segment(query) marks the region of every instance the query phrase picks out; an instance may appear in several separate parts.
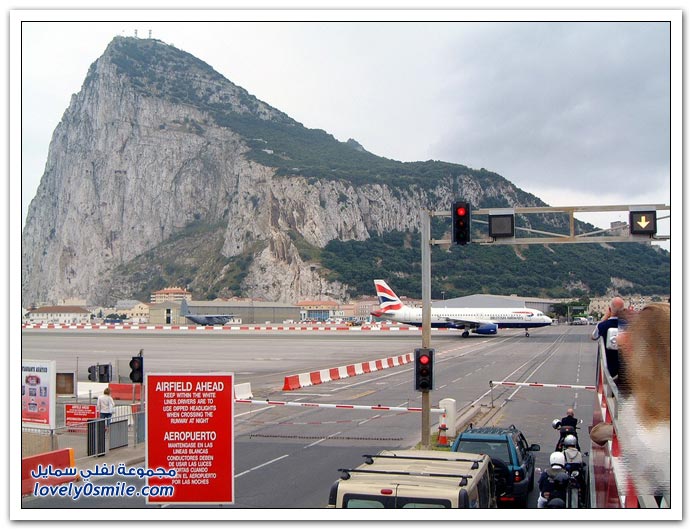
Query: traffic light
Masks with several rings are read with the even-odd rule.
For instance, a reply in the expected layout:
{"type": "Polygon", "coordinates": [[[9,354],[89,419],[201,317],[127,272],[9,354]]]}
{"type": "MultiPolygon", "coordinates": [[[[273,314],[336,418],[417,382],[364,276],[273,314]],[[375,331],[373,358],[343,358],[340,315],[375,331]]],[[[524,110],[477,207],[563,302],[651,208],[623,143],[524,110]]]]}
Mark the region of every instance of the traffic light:
{"type": "Polygon", "coordinates": [[[111,382],[111,378],[112,370],[111,364],[105,364],[103,365],[98,365],[98,381],[103,383],[107,383],[111,382]]]}
{"type": "Polygon", "coordinates": [[[452,206],[452,242],[456,244],[464,245],[470,242],[471,238],[471,232],[470,228],[471,222],[471,210],[470,203],[462,201],[455,201],[452,206]]]}
{"type": "Polygon", "coordinates": [[[140,355],[137,356],[133,356],[129,364],[131,371],[129,376],[130,380],[134,383],[143,383],[143,357],[140,355]]]}
{"type": "Polygon", "coordinates": [[[415,390],[427,392],[433,389],[433,369],[434,349],[418,348],[415,351],[415,364],[414,368],[415,374],[415,381],[414,379],[415,390]]]}
{"type": "Polygon", "coordinates": [[[514,211],[510,209],[499,209],[495,210],[490,210],[488,217],[488,236],[494,239],[515,237],[515,218],[514,211]]]}
{"type": "Polygon", "coordinates": [[[98,366],[99,365],[93,365],[88,368],[88,374],[89,372],[88,379],[90,381],[97,382],[99,381],[98,366]]]}
{"type": "Polygon", "coordinates": [[[630,234],[637,235],[647,235],[652,236],[656,234],[657,230],[656,210],[642,210],[634,211],[635,210],[629,212],[630,234]]]}

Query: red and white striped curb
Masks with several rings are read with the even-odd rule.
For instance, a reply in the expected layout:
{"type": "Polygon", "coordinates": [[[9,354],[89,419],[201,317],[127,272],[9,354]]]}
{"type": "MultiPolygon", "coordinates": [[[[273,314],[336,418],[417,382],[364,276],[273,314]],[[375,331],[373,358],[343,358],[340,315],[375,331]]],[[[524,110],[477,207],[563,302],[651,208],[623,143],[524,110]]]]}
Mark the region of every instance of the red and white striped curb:
{"type": "Polygon", "coordinates": [[[596,390],[595,386],[574,385],[558,384],[534,383],[508,382],[509,381],[490,381],[489,383],[491,387],[500,385],[509,386],[518,386],[537,387],[558,388],[573,389],[577,389],[596,390]]]}
{"type": "MultiPolygon", "coordinates": [[[[394,411],[407,412],[422,412],[422,407],[393,407],[378,405],[371,406],[363,405],[328,404],[316,403],[294,402],[264,400],[239,399],[235,399],[235,403],[243,403],[257,405],[265,405],[288,406],[315,408],[345,409],[356,410],[394,411]]],[[[438,413],[443,413],[446,409],[436,408],[431,408],[429,412],[438,413]]]]}
{"type": "Polygon", "coordinates": [[[413,361],[413,353],[411,352],[403,355],[338,367],[286,376],[283,389],[284,391],[297,389],[327,382],[351,377],[402,365],[407,364],[413,361]]]}
{"type": "Polygon", "coordinates": [[[156,325],[100,324],[75,324],[71,325],[61,324],[22,324],[22,329],[30,330],[35,329],[89,330],[164,330],[197,331],[348,331],[352,332],[367,331],[417,331],[421,329],[414,326],[364,326],[360,327],[317,325],[302,326],[284,325],[269,326],[265,325],[259,326],[249,325],[215,326],[156,325]]]}

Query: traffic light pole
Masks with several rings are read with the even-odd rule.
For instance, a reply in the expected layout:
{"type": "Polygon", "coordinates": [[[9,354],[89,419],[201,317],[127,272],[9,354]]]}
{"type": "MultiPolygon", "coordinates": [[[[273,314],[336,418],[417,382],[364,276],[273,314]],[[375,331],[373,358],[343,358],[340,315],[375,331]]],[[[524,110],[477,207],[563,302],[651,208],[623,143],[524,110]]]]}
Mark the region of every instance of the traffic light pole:
{"type": "MultiPolygon", "coordinates": [[[[420,213],[421,223],[421,239],[422,293],[423,308],[422,309],[422,348],[430,348],[431,340],[431,219],[430,212],[422,209],[420,213]]],[[[429,449],[430,445],[430,391],[422,391],[421,436],[421,445],[423,449],[429,449]]]]}

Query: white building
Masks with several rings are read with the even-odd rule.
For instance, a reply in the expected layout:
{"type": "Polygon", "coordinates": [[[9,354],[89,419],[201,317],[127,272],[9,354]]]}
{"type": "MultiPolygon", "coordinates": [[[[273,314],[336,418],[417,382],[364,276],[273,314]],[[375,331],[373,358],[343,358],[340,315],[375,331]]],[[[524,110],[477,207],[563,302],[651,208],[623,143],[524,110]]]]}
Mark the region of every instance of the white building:
{"type": "Polygon", "coordinates": [[[31,311],[26,315],[26,319],[33,324],[82,324],[89,323],[91,314],[88,310],[80,306],[72,306],[65,305],[61,306],[45,306],[31,311]]]}

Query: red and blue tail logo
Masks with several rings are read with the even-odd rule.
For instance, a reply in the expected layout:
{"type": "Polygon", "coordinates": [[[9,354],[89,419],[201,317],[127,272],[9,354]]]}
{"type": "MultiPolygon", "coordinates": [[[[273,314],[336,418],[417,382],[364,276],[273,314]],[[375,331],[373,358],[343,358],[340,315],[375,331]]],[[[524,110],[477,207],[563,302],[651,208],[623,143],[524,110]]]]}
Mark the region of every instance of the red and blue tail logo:
{"type": "Polygon", "coordinates": [[[384,280],[374,280],[377,294],[380,305],[380,310],[382,313],[390,311],[402,309],[403,305],[399,298],[389,286],[388,286],[384,280]]]}

